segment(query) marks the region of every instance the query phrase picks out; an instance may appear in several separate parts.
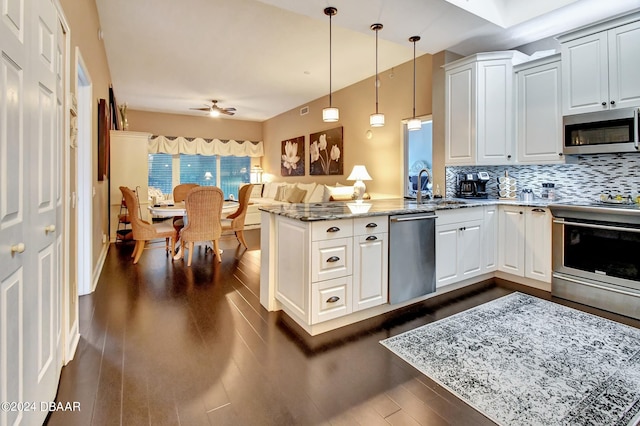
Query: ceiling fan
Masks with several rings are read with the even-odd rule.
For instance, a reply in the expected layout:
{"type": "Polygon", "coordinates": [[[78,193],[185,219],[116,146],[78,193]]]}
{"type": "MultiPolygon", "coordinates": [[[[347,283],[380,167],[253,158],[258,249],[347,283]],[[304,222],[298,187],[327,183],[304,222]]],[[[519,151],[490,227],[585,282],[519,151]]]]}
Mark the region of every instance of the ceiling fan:
{"type": "Polygon", "coordinates": [[[218,100],[212,100],[211,106],[200,108],[190,108],[191,110],[208,111],[210,116],[215,117],[219,116],[220,114],[231,115],[235,114],[236,109],[232,107],[226,108],[222,108],[217,105],[218,100]]]}

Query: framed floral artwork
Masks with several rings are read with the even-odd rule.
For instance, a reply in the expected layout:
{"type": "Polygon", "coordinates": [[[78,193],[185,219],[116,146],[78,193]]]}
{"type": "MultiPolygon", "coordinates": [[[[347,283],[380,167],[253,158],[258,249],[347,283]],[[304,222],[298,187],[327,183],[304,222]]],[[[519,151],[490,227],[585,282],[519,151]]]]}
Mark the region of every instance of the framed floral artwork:
{"type": "Polygon", "coordinates": [[[310,134],[310,175],[343,175],[343,127],[338,127],[326,131],[310,134]]]}
{"type": "Polygon", "coordinates": [[[281,157],[281,176],[305,176],[305,151],[304,136],[300,136],[295,138],[283,141],[282,140],[281,157]]]}

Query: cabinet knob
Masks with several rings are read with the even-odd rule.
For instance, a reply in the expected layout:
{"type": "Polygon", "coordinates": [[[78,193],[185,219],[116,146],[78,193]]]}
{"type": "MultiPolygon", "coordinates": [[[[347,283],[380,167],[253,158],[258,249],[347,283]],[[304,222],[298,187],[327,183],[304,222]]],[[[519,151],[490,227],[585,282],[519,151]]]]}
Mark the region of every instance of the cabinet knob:
{"type": "Polygon", "coordinates": [[[330,232],[332,233],[340,231],[340,228],[334,226],[329,228],[328,228],[326,232],[330,232]]]}
{"type": "Polygon", "coordinates": [[[563,153],[561,152],[557,154],[560,156],[563,156],[563,153]]]}
{"type": "Polygon", "coordinates": [[[511,154],[507,155],[507,159],[511,159],[513,157],[510,155],[511,154]]]}
{"type": "Polygon", "coordinates": [[[366,241],[370,241],[377,240],[377,237],[374,235],[370,236],[369,235],[366,239],[366,241]]]}
{"type": "Polygon", "coordinates": [[[520,211],[519,214],[521,215],[525,212],[522,211],[520,211]]]}
{"type": "Polygon", "coordinates": [[[332,296],[325,301],[328,303],[334,303],[339,301],[341,299],[337,296],[332,296]]]}
{"type": "Polygon", "coordinates": [[[606,106],[606,102],[602,102],[602,106],[606,106]]]}
{"type": "Polygon", "coordinates": [[[610,105],[615,105],[615,101],[613,100],[609,102],[612,104],[610,105]]]}
{"type": "Polygon", "coordinates": [[[20,243],[13,245],[10,247],[12,255],[14,253],[23,253],[25,250],[25,244],[23,243],[20,243]]]}
{"type": "Polygon", "coordinates": [[[326,261],[327,262],[336,262],[340,260],[341,259],[337,256],[333,256],[329,257],[326,261]]]}
{"type": "Polygon", "coordinates": [[[52,224],[47,226],[46,225],[45,230],[44,228],[46,234],[55,232],[56,228],[55,225],[52,224]]]}
{"type": "Polygon", "coordinates": [[[364,227],[369,228],[374,228],[378,226],[376,223],[369,223],[364,227]]]}

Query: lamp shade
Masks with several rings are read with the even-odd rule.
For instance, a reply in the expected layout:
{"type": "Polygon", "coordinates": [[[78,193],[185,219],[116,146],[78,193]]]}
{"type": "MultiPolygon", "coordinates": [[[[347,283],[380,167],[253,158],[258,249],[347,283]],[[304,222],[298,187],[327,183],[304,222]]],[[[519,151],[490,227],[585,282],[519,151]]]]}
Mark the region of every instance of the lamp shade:
{"type": "Polygon", "coordinates": [[[262,183],[262,180],[263,170],[260,165],[255,165],[251,168],[250,173],[250,183],[262,183]]]}
{"type": "Polygon", "coordinates": [[[334,107],[328,107],[323,109],[323,121],[326,122],[337,122],[339,119],[339,112],[338,108],[334,107]]]}
{"type": "Polygon", "coordinates": [[[407,121],[407,130],[412,131],[419,130],[421,129],[422,121],[418,118],[412,118],[407,121]]]}
{"type": "Polygon", "coordinates": [[[373,127],[380,127],[384,126],[385,120],[384,114],[382,113],[376,113],[370,115],[370,126],[373,127]]]}
{"type": "Polygon", "coordinates": [[[353,181],[362,180],[360,181],[368,180],[372,180],[372,179],[364,165],[355,165],[352,170],[351,174],[348,176],[347,180],[355,180],[353,181]]]}

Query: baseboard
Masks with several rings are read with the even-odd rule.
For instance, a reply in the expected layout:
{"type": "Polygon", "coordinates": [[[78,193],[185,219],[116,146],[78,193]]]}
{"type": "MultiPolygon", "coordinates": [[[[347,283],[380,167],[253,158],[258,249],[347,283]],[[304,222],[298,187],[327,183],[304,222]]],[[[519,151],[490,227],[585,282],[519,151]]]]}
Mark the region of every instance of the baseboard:
{"type": "Polygon", "coordinates": [[[102,270],[104,266],[110,245],[111,244],[103,244],[101,253],[99,257],[93,272],[92,277],[91,294],[96,289],[99,278],[102,270]]]}
{"type": "Polygon", "coordinates": [[[73,325],[69,331],[68,339],[69,343],[66,348],[64,363],[66,365],[74,359],[75,353],[78,347],[80,338],[79,327],[79,322],[78,315],[76,315],[76,320],[73,325]]]}

